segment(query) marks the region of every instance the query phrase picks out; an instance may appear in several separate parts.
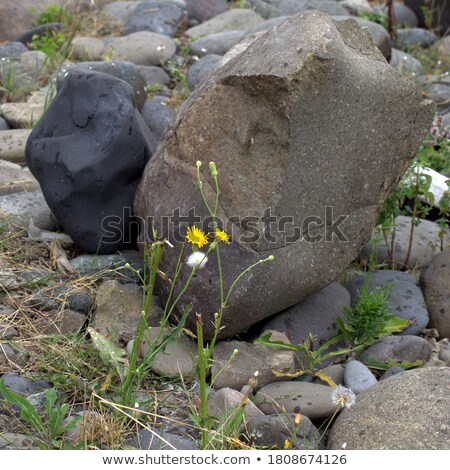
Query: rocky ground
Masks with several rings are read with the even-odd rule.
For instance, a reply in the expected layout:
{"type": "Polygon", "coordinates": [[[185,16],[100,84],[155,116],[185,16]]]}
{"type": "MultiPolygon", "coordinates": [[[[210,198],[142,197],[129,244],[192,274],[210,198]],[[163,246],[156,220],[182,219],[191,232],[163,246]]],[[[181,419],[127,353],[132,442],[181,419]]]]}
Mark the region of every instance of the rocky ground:
{"type": "MultiPolygon", "coordinates": [[[[397,39],[393,48],[382,6],[360,0],[250,0],[244,1],[208,0],[129,1],[63,2],[64,10],[51,10],[49,1],[35,11],[33,1],[17,0],[0,5],[0,340],[0,375],[9,389],[23,395],[45,417],[46,390],[57,389],[57,410],[67,403],[66,422],[82,416],[74,429],[63,431],[47,447],[186,449],[200,449],[198,357],[193,327],[189,326],[149,363],[132,409],[119,408],[120,379],[88,328],[130,353],[141,316],[143,287],[138,274],[144,271],[144,259],[130,232],[129,239],[99,246],[99,227],[106,213],[121,214],[123,207],[131,206],[146,163],[161,161],[161,147],[170,152],[174,127],[187,156],[190,150],[188,121],[201,149],[202,120],[215,123],[228,140],[231,133],[217,107],[195,109],[196,103],[227,95],[222,83],[214,82],[214,70],[249,43],[296,12],[316,9],[333,17],[336,25],[350,16],[367,29],[377,49],[375,61],[389,65],[418,86],[422,97],[435,101],[442,138],[435,146],[446,161],[434,170],[420,214],[414,212],[416,195],[403,198],[395,225],[381,242],[374,231],[372,241],[358,233],[367,243],[358,256],[359,244],[348,250],[336,268],[329,253],[322,253],[322,272],[312,282],[303,264],[292,265],[303,279],[296,282],[282,278],[287,265],[256,288],[258,300],[238,305],[228,336],[214,345],[207,413],[215,419],[208,424],[212,448],[449,449],[450,373],[450,235],[443,225],[450,213],[437,204],[448,196],[450,140],[444,129],[450,124],[450,36],[444,34],[450,23],[446,9],[432,25],[417,16],[419,1],[394,4],[397,39]],[[307,367],[305,349],[288,347],[296,344],[318,348],[339,333],[339,320],[358,300],[365,285],[369,293],[385,289],[389,312],[408,322],[402,331],[337,355],[335,343],[307,367]],[[194,90],[180,116],[186,116],[163,137],[169,123],[194,90]],[[237,423],[231,423],[230,410],[246,410],[237,423]],[[271,347],[266,340],[269,331],[272,339],[289,346],[271,347]],[[301,286],[310,296],[290,294],[301,286]],[[100,156],[95,162],[84,159],[91,154],[100,156]],[[110,158],[126,153],[128,160],[110,158]]],[[[378,122],[387,147],[358,142],[373,159],[381,152],[379,167],[387,168],[405,148],[424,137],[420,124],[432,106],[410,122],[410,110],[388,102],[378,122]],[[397,145],[398,153],[385,150],[397,145]]],[[[0,449],[30,449],[42,442],[41,435],[21,417],[16,405],[3,401],[0,406],[0,449]]],[[[153,297],[148,325],[153,327],[140,348],[143,356],[163,326],[167,337],[172,330],[160,321],[164,314],[164,292],[153,297]]],[[[155,187],[169,206],[172,197],[189,201],[189,188],[166,182],[155,187]]],[[[344,121],[337,98],[334,108],[316,110],[326,132],[344,121]]],[[[151,185],[136,205],[140,211],[162,209],[151,185]]],[[[234,136],[246,150],[254,143],[243,117],[234,136]]],[[[223,168],[237,180],[246,170],[230,159],[223,168]]],[[[378,181],[369,160],[354,175],[378,181]]],[[[319,172],[320,194],[334,185],[319,172]]],[[[264,147],[277,149],[279,135],[263,141],[264,147]]],[[[183,173],[186,187],[191,186],[195,169],[183,173]]],[[[248,254],[244,249],[228,264],[238,265],[248,254]]],[[[360,192],[349,193],[349,201],[364,199],[363,184],[360,192]]],[[[366,117],[351,109],[344,116],[357,115],[362,126],[366,117]]],[[[252,279],[241,297],[251,299],[252,279]]],[[[262,179],[278,170],[272,165],[264,170],[262,179]]],[[[223,196],[234,193],[225,180],[223,196]]],[[[202,288],[193,286],[192,303],[202,288]]]]}

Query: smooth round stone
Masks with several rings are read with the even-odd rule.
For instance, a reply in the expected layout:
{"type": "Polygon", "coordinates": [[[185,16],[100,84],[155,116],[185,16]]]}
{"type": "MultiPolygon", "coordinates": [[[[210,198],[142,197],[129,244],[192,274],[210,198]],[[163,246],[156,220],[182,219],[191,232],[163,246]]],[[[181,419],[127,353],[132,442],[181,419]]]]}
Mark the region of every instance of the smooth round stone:
{"type": "Polygon", "coordinates": [[[128,441],[128,445],[141,450],[165,451],[170,450],[200,450],[194,439],[187,436],[186,433],[181,434],[177,434],[173,432],[167,432],[163,429],[156,429],[152,432],[147,429],[141,429],[136,436],[128,441]],[[158,438],[160,435],[164,440],[158,438]]]}
{"type": "Polygon", "coordinates": [[[5,58],[16,59],[20,57],[20,55],[28,51],[27,47],[23,43],[19,42],[9,42],[0,46],[0,58],[5,58]]]}
{"type": "Polygon", "coordinates": [[[8,194],[0,197],[0,220],[4,219],[14,227],[19,228],[28,228],[32,219],[36,226],[44,230],[53,231],[57,230],[54,218],[49,208],[41,191],[36,189],[36,191],[8,194]]]}
{"type": "Polygon", "coordinates": [[[154,66],[149,66],[139,65],[137,66],[141,73],[144,79],[146,86],[154,84],[159,84],[168,85],[170,81],[169,75],[160,67],[154,66]]]}
{"type": "Polygon", "coordinates": [[[11,129],[10,125],[8,123],[4,118],[5,117],[0,116],[0,131],[9,130],[11,129]]]}
{"type": "Polygon", "coordinates": [[[12,82],[9,86],[13,89],[13,95],[15,100],[22,99],[39,86],[44,85],[48,78],[48,60],[46,54],[40,51],[27,51],[16,58],[0,60],[0,80],[5,83],[12,82]]]}
{"type": "Polygon", "coordinates": [[[356,450],[449,450],[450,380],[450,368],[436,368],[432,367],[407,371],[384,380],[359,394],[355,404],[350,408],[342,411],[333,425],[327,443],[329,450],[356,450]]]}
{"type": "Polygon", "coordinates": [[[439,53],[443,55],[450,56],[450,35],[448,35],[438,40],[435,44],[436,49],[439,53]]]}
{"type": "Polygon", "coordinates": [[[381,381],[398,374],[401,373],[405,372],[405,369],[399,366],[393,366],[384,372],[382,376],[381,376],[379,380],[381,381]]]}
{"type": "Polygon", "coordinates": [[[360,361],[366,364],[370,357],[379,362],[385,362],[389,360],[393,360],[397,362],[401,362],[406,361],[411,363],[419,360],[425,362],[430,359],[432,350],[428,341],[421,337],[413,336],[389,336],[364,350],[359,357],[360,361]]]}
{"type": "Polygon", "coordinates": [[[125,23],[129,16],[131,16],[134,10],[137,6],[139,2],[133,1],[116,1],[104,6],[101,11],[101,16],[106,22],[106,29],[108,30],[123,27],[124,23],[125,23]]]}
{"type": "MultiPolygon", "coordinates": [[[[332,364],[323,369],[321,372],[325,374],[332,379],[335,384],[338,385],[343,385],[344,383],[344,376],[345,368],[340,364],[332,364]]],[[[327,383],[319,379],[315,382],[324,385],[328,385],[327,383]]]]}
{"type": "Polygon", "coordinates": [[[448,249],[436,255],[426,269],[421,274],[420,282],[428,309],[430,317],[430,326],[437,329],[441,337],[450,338],[450,250],[448,249]]]}
{"type": "Polygon", "coordinates": [[[189,46],[191,53],[201,57],[207,54],[212,54],[223,55],[241,40],[244,34],[244,31],[227,31],[211,34],[200,38],[190,43],[189,46]]]}
{"type": "Polygon", "coordinates": [[[168,126],[168,125],[175,115],[175,111],[167,104],[168,98],[163,96],[155,96],[151,99],[146,101],[142,110],[141,113],[153,136],[158,144],[168,126]]]}
{"type": "Polygon", "coordinates": [[[377,383],[376,379],[368,367],[356,360],[352,360],[346,364],[344,375],[344,380],[346,387],[350,388],[356,395],[366,389],[371,387],[377,383]]]}
{"type": "Polygon", "coordinates": [[[4,160],[0,160],[0,196],[20,192],[27,192],[37,190],[39,189],[39,184],[27,168],[4,160]]]}
{"type": "Polygon", "coordinates": [[[182,20],[183,16],[183,9],[175,3],[164,1],[144,1],[137,4],[130,16],[126,19],[124,29],[124,35],[140,31],[148,31],[169,36],[173,36],[176,32],[178,26],[182,20]]]}
{"type": "MultiPolygon", "coordinates": [[[[217,343],[213,351],[213,364],[211,372],[212,376],[216,378],[213,386],[217,389],[228,387],[239,390],[249,382],[256,372],[258,372],[257,379],[258,386],[264,386],[264,385],[285,379],[282,377],[277,377],[272,370],[294,370],[295,366],[293,351],[280,348],[274,348],[258,344],[249,343],[242,341],[231,340],[233,341],[222,341],[217,343]]],[[[263,335],[271,333],[271,340],[291,344],[284,334],[274,331],[265,331],[263,335]]]]}
{"type": "Polygon", "coordinates": [[[350,307],[350,295],[346,288],[335,282],[322,289],[308,297],[303,301],[276,315],[263,325],[264,329],[274,330],[284,332],[293,344],[299,344],[306,340],[310,334],[317,338],[318,343],[325,341],[338,333],[336,318],[342,315],[342,307],[350,307]]]}
{"type": "Polygon", "coordinates": [[[392,48],[391,53],[391,57],[390,64],[399,71],[400,74],[408,77],[412,77],[424,74],[424,69],[420,61],[414,57],[410,54],[404,52],[394,48],[392,48]]]}
{"type": "Polygon", "coordinates": [[[21,376],[16,372],[10,372],[2,375],[2,379],[4,380],[6,387],[12,391],[24,396],[32,395],[47,389],[51,388],[52,386],[49,382],[36,376],[36,379],[21,376]]]}
{"type": "Polygon", "coordinates": [[[316,449],[319,444],[320,438],[320,434],[315,426],[313,425],[308,417],[304,415],[300,415],[300,422],[296,426],[295,421],[298,415],[293,413],[288,414],[274,415],[267,415],[251,419],[247,423],[248,432],[256,446],[269,447],[275,446],[283,450],[286,440],[291,441],[291,449],[305,449],[309,450],[316,449]]]}
{"type": "Polygon", "coordinates": [[[437,40],[437,36],[432,32],[428,30],[420,28],[406,28],[402,29],[397,29],[396,32],[397,48],[403,48],[411,46],[418,46],[426,48],[433,44],[437,40]]]}
{"type": "Polygon", "coordinates": [[[0,131],[0,159],[8,161],[12,163],[21,164],[26,164],[25,153],[25,148],[28,138],[31,133],[32,129],[11,129],[11,130],[0,131]]]}
{"type": "Polygon", "coordinates": [[[51,97],[49,92],[46,88],[32,93],[26,102],[5,103],[0,106],[1,111],[4,117],[12,127],[16,129],[21,128],[28,128],[33,127],[36,122],[44,115],[45,105],[51,101],[51,97]]]}
{"type": "Polygon", "coordinates": [[[114,39],[106,48],[105,54],[113,60],[122,60],[129,61],[138,65],[158,65],[163,64],[172,58],[176,50],[176,45],[173,39],[167,36],[151,32],[141,31],[114,39]]]}
{"type": "Polygon", "coordinates": [[[255,396],[254,402],[257,407],[266,414],[291,413],[299,413],[306,416],[311,420],[327,418],[335,412],[337,407],[332,401],[331,396],[332,388],[328,386],[313,383],[285,381],[269,384],[261,388],[255,396]]]}
{"type": "MultiPolygon", "coordinates": [[[[398,2],[394,2],[393,5],[394,20],[395,24],[399,24],[405,27],[409,27],[416,28],[419,24],[418,18],[412,9],[402,3],[398,2]]],[[[375,11],[380,11],[386,13],[387,11],[386,5],[382,5],[375,7],[375,11]]]]}
{"type": "Polygon", "coordinates": [[[189,89],[193,90],[198,83],[215,68],[215,66],[221,61],[221,55],[209,54],[203,57],[194,63],[189,69],[187,73],[187,81],[189,89]]]}
{"type": "Polygon", "coordinates": [[[104,43],[101,39],[92,37],[75,37],[72,41],[71,59],[78,61],[90,61],[101,60],[105,47],[104,43]]]}
{"type": "Polygon", "coordinates": [[[228,7],[227,0],[186,0],[186,6],[189,18],[196,20],[201,23],[202,23],[226,11],[228,7]]]}
{"type": "Polygon", "coordinates": [[[392,314],[412,322],[409,326],[399,334],[404,335],[417,335],[428,325],[429,317],[423,294],[415,279],[411,274],[399,271],[384,270],[381,270],[369,273],[362,273],[351,278],[345,285],[346,288],[351,295],[352,303],[354,302],[363,288],[368,276],[368,289],[372,292],[379,288],[388,288],[392,286],[390,290],[388,303],[392,314]]]}
{"type": "MultiPolygon", "coordinates": [[[[197,346],[192,340],[184,336],[177,336],[174,340],[168,344],[163,352],[158,352],[153,359],[150,368],[155,374],[165,378],[181,378],[186,381],[192,380],[195,376],[197,363],[197,346]]],[[[155,342],[159,333],[159,327],[152,327],[145,333],[140,350],[142,357],[145,357],[150,348],[149,345],[155,342]]],[[[170,328],[165,328],[162,336],[169,336],[172,332],[170,328]]]]}
{"type": "Polygon", "coordinates": [[[208,20],[197,26],[188,29],[184,32],[187,36],[192,37],[206,36],[211,34],[228,31],[234,31],[239,30],[244,31],[258,24],[263,22],[263,18],[250,9],[232,9],[218,15],[208,20]]]}
{"type": "MultiPolygon", "coordinates": [[[[406,267],[405,264],[409,244],[412,218],[407,216],[398,216],[395,221],[395,234],[393,260],[397,268],[421,269],[427,266],[441,247],[441,240],[439,235],[441,230],[437,223],[424,219],[420,219],[420,223],[414,227],[413,240],[411,252],[406,267]]],[[[387,246],[384,240],[381,240],[375,248],[375,259],[377,263],[388,262],[389,258],[387,246]]],[[[372,251],[372,242],[370,242],[364,247],[362,255],[367,259],[372,251]]],[[[442,242],[444,247],[450,244],[450,234],[446,233],[442,242]]],[[[388,235],[387,239],[389,248],[391,246],[392,234],[392,230],[388,235]]]]}

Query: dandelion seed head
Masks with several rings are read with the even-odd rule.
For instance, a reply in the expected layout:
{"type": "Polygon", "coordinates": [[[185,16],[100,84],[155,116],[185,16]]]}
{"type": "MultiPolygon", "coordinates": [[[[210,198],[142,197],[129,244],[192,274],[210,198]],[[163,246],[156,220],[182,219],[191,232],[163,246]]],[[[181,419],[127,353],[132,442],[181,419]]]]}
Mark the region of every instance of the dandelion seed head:
{"type": "Polygon", "coordinates": [[[208,260],[207,256],[204,255],[206,254],[200,251],[197,251],[190,254],[186,261],[186,263],[189,267],[203,269],[206,264],[208,260]]]}
{"type": "Polygon", "coordinates": [[[331,396],[332,402],[336,405],[345,408],[343,407],[349,408],[355,404],[356,400],[356,396],[353,391],[341,385],[338,385],[332,389],[331,396]]]}

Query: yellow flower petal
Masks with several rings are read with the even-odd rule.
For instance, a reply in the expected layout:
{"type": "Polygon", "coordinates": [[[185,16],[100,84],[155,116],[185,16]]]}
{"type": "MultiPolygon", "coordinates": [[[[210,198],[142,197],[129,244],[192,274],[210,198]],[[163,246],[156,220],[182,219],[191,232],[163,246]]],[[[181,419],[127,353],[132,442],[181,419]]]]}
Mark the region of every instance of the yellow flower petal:
{"type": "Polygon", "coordinates": [[[191,244],[196,245],[200,248],[208,243],[207,237],[205,233],[201,230],[194,226],[190,227],[188,227],[187,232],[186,238],[188,242],[193,243],[191,244]]]}
{"type": "Polygon", "coordinates": [[[230,237],[225,231],[221,230],[218,228],[216,228],[215,231],[215,236],[216,240],[220,241],[224,243],[230,243],[230,237]]]}

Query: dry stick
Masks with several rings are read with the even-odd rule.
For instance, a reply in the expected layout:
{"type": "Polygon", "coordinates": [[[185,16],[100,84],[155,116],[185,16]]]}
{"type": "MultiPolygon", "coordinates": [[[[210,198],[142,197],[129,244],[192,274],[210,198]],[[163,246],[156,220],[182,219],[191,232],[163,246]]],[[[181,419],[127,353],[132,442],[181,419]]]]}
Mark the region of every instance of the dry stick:
{"type": "Polygon", "coordinates": [[[388,31],[391,41],[391,45],[395,45],[396,41],[395,23],[393,7],[393,0],[387,0],[386,4],[387,8],[388,26],[388,31]]]}

